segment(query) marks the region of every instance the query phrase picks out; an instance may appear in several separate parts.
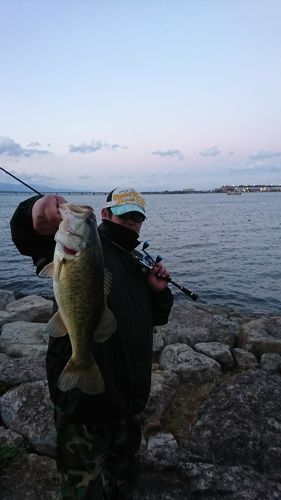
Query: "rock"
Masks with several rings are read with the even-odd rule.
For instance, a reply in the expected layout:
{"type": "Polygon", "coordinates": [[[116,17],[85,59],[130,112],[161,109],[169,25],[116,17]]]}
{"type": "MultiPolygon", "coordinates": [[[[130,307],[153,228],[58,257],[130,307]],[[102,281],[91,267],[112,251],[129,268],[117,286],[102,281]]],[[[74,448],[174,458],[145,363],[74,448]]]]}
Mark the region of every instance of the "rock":
{"type": "Polygon", "coordinates": [[[191,427],[186,446],[197,460],[222,465],[235,465],[250,466],[278,481],[281,481],[281,460],[276,458],[280,456],[281,440],[281,375],[272,375],[262,370],[248,370],[247,372],[234,376],[227,382],[220,385],[217,389],[213,391],[198,412],[196,421],[191,427]],[[268,459],[275,453],[275,460],[268,459]]]}
{"type": "Polygon", "coordinates": [[[0,310],[4,310],[7,305],[11,302],[15,300],[15,297],[13,292],[12,291],[4,290],[0,290],[0,310]]]}
{"type": "Polygon", "coordinates": [[[18,447],[23,444],[23,437],[19,434],[14,432],[9,429],[4,428],[6,427],[1,426],[0,429],[0,446],[13,447],[18,447]]]}
{"type": "Polygon", "coordinates": [[[25,454],[19,456],[10,463],[7,464],[2,472],[0,479],[1,500],[58,500],[59,496],[59,476],[56,469],[56,464],[54,459],[49,458],[33,454],[25,454]]]}
{"type": "Polygon", "coordinates": [[[19,433],[26,438],[31,448],[41,454],[49,456],[55,456],[56,442],[56,435],[53,420],[53,406],[49,397],[47,382],[43,381],[34,382],[23,384],[15,389],[10,390],[3,395],[0,400],[0,406],[1,416],[6,426],[15,432],[19,433]]]}
{"type": "Polygon", "coordinates": [[[140,477],[137,489],[135,493],[132,498],[132,500],[173,500],[177,499],[186,500],[192,500],[189,491],[188,486],[185,481],[180,481],[177,477],[173,477],[172,473],[166,473],[164,477],[158,474],[144,473],[140,477]]]}
{"type": "Polygon", "coordinates": [[[6,324],[2,328],[2,332],[0,338],[0,350],[4,352],[10,356],[17,357],[31,356],[34,357],[45,355],[47,351],[48,337],[46,333],[46,323],[36,323],[24,321],[18,321],[6,324]]]}
{"type": "Polygon", "coordinates": [[[16,314],[14,313],[10,313],[6,311],[3,310],[2,312],[0,309],[0,329],[6,323],[11,322],[15,320],[16,320],[16,314]]]}
{"type": "Polygon", "coordinates": [[[167,328],[174,323],[184,327],[190,328],[194,328],[199,327],[210,329],[211,327],[218,328],[218,323],[214,318],[213,314],[193,304],[189,303],[182,303],[175,303],[171,311],[169,322],[167,328]]]}
{"type": "Polygon", "coordinates": [[[256,471],[250,468],[235,466],[220,466],[215,464],[197,463],[183,463],[179,465],[180,478],[185,480],[188,485],[191,496],[189,498],[193,499],[220,500],[256,500],[258,499],[277,500],[281,498],[281,485],[270,480],[256,471]]]}
{"type": "Polygon", "coordinates": [[[239,348],[234,348],[232,351],[234,358],[236,370],[246,370],[258,367],[258,363],[257,359],[254,354],[239,348]]]}
{"type": "Polygon", "coordinates": [[[147,453],[142,463],[142,470],[138,487],[134,496],[134,500],[168,500],[173,500],[177,498],[185,500],[253,500],[263,499],[272,500],[281,498],[281,484],[272,481],[264,475],[250,467],[217,465],[200,462],[194,463],[189,460],[188,454],[182,449],[170,448],[166,455],[159,453],[156,459],[147,453]]]}
{"type": "Polygon", "coordinates": [[[13,318],[13,321],[20,321],[43,322],[47,322],[50,318],[52,314],[53,310],[53,302],[42,297],[34,295],[32,295],[19,299],[10,303],[6,306],[5,312],[9,313],[10,317],[13,318]]]}
{"type": "Polygon", "coordinates": [[[261,356],[260,367],[264,370],[268,371],[269,372],[278,372],[278,370],[281,364],[281,358],[280,354],[274,353],[266,353],[261,356]]]}
{"type": "Polygon", "coordinates": [[[1,352],[0,353],[0,365],[1,367],[5,364],[10,362],[10,360],[9,356],[8,356],[5,354],[1,352]]]}
{"type": "Polygon", "coordinates": [[[222,374],[220,365],[214,360],[202,354],[197,353],[189,346],[181,344],[173,344],[175,345],[166,346],[162,351],[159,362],[161,369],[176,372],[181,382],[194,382],[199,383],[211,381],[222,374]]]}
{"type": "Polygon", "coordinates": [[[0,375],[0,386],[6,390],[23,383],[41,380],[46,380],[46,374],[45,357],[40,358],[30,358],[10,359],[9,363],[5,363],[1,370],[0,375]]]}
{"type": "Polygon", "coordinates": [[[156,467],[161,469],[166,467],[167,463],[171,463],[175,457],[174,451],[178,449],[178,445],[173,435],[169,433],[161,433],[161,432],[149,438],[146,449],[143,454],[143,462],[146,466],[154,468],[156,467]]]}
{"type": "Polygon", "coordinates": [[[187,303],[183,305],[175,303],[171,311],[171,312],[168,324],[164,326],[160,329],[165,338],[165,344],[181,342],[185,342],[189,345],[193,345],[192,340],[195,334],[195,343],[202,341],[209,341],[214,340],[214,336],[209,332],[211,327],[217,326],[217,322],[214,320],[213,315],[203,310],[197,308],[195,305],[187,303]],[[191,340],[188,339],[191,335],[191,340]]]}
{"type": "Polygon", "coordinates": [[[222,366],[223,370],[231,370],[234,365],[234,360],[230,348],[227,346],[218,342],[211,342],[207,343],[201,343],[195,344],[194,349],[196,351],[204,354],[211,358],[216,360],[222,366]]]}
{"type": "Polygon", "coordinates": [[[152,373],[151,388],[149,399],[147,406],[144,412],[144,416],[147,417],[150,415],[157,417],[161,417],[175,395],[179,382],[177,375],[168,371],[158,371],[152,373]]]}
{"type": "Polygon", "coordinates": [[[160,433],[150,438],[147,445],[147,450],[151,450],[160,449],[164,450],[168,448],[174,449],[178,449],[178,445],[172,434],[164,433],[160,433]]]}
{"type": "MultiPolygon", "coordinates": [[[[133,500],[172,500],[179,498],[186,500],[240,500],[281,499],[281,376],[278,372],[281,362],[279,347],[281,343],[281,316],[246,315],[225,307],[175,303],[168,325],[155,328],[153,348],[153,369],[150,399],[142,416],[144,420],[144,437],[141,452],[141,478],[133,500]],[[245,370],[234,375],[229,370],[245,370]],[[221,367],[229,372],[223,375],[221,367]],[[260,367],[255,354],[260,358],[260,367]]],[[[56,436],[53,421],[53,406],[49,397],[45,369],[45,354],[48,341],[45,322],[52,313],[52,301],[32,296],[7,303],[0,313],[0,326],[4,324],[0,338],[1,390],[9,390],[0,399],[0,413],[5,426],[0,427],[0,442],[6,446],[19,448],[20,454],[5,463],[0,484],[1,500],[42,500],[57,499],[59,494],[58,477],[54,461],[56,436]]]]}
{"type": "Polygon", "coordinates": [[[239,343],[238,347],[245,349],[255,354],[259,358],[264,353],[273,352],[281,354],[281,316],[269,317],[271,316],[264,316],[264,317],[254,320],[242,325],[239,335],[239,343]]]}
{"type": "Polygon", "coordinates": [[[233,347],[235,343],[238,329],[238,325],[234,322],[225,318],[221,315],[213,316],[209,311],[204,308],[187,303],[184,307],[182,303],[173,306],[168,324],[160,329],[166,345],[181,342],[193,347],[196,343],[207,342],[213,342],[217,341],[233,347]]]}
{"type": "Polygon", "coordinates": [[[215,341],[215,337],[213,333],[206,328],[200,327],[189,328],[187,327],[184,328],[180,325],[175,324],[166,334],[164,338],[165,345],[169,345],[179,343],[183,343],[192,347],[197,343],[202,342],[210,342],[215,341]]]}
{"type": "Polygon", "coordinates": [[[163,337],[160,333],[155,333],[153,336],[153,354],[159,354],[164,346],[164,342],[163,337]]]}

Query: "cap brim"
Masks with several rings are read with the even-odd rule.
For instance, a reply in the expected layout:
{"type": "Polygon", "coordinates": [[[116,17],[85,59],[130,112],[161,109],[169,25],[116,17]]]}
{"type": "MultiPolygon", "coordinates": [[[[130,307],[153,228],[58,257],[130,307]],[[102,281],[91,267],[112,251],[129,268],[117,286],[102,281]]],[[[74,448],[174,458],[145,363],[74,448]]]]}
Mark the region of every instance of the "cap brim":
{"type": "Polygon", "coordinates": [[[114,215],[121,215],[130,212],[138,212],[142,214],[146,218],[144,210],[139,205],[133,204],[125,204],[127,205],[123,205],[111,207],[111,210],[114,215]]]}

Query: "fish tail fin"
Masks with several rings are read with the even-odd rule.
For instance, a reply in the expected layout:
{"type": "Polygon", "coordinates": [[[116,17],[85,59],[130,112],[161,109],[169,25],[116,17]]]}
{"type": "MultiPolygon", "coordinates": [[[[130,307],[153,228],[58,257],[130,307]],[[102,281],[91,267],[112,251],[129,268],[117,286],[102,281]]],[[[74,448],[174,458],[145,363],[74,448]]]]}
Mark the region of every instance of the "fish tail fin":
{"type": "Polygon", "coordinates": [[[99,368],[95,361],[93,357],[91,357],[91,361],[87,367],[80,367],[75,364],[71,357],[60,376],[58,382],[58,388],[62,391],[68,391],[72,389],[77,388],[83,392],[87,394],[99,394],[105,391],[105,386],[104,381],[99,368]]]}

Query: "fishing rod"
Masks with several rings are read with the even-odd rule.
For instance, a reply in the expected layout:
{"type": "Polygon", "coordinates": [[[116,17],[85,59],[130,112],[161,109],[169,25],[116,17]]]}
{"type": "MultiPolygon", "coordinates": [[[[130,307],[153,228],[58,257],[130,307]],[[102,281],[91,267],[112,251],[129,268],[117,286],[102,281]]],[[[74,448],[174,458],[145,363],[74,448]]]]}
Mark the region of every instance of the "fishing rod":
{"type": "Polygon", "coordinates": [[[0,166],[0,170],[4,171],[7,174],[18,181],[22,184],[24,185],[37,194],[41,196],[43,196],[43,194],[38,191],[34,188],[29,185],[9,172],[7,170],[0,166]]]}
{"type": "MultiPolygon", "coordinates": [[[[139,265],[148,272],[151,272],[157,262],[161,262],[162,258],[159,254],[155,259],[145,250],[150,246],[148,241],[143,242],[142,250],[143,254],[137,250],[130,251],[123,247],[119,244],[107,237],[101,232],[100,236],[121,250],[129,255],[139,265]]],[[[199,298],[197,294],[176,282],[170,277],[164,279],[169,283],[170,283],[176,287],[186,295],[194,301],[195,301],[199,298]]]]}
{"type": "MultiPolygon", "coordinates": [[[[155,265],[157,263],[162,261],[163,260],[161,256],[159,255],[154,259],[146,250],[149,246],[150,245],[148,241],[143,242],[142,251],[144,254],[144,256],[141,255],[140,252],[135,252],[140,255],[139,256],[140,262],[143,266],[147,268],[151,271],[155,265]]],[[[194,301],[198,300],[198,295],[194,292],[190,290],[176,282],[170,277],[169,276],[166,280],[173,285],[194,301]]]]}
{"type": "MultiPolygon", "coordinates": [[[[152,270],[156,263],[162,261],[162,256],[158,255],[155,260],[146,250],[149,246],[149,241],[144,241],[142,249],[143,254],[135,250],[134,253],[127,250],[120,245],[110,240],[113,244],[129,254],[144,268],[150,271],[152,270]]],[[[177,288],[194,301],[198,300],[198,295],[190,290],[174,281],[170,276],[166,280],[177,288]]],[[[38,191],[34,188],[29,185],[9,172],[7,170],[0,166],[0,169],[13,178],[30,189],[38,195],[43,196],[43,194],[38,191]]]]}

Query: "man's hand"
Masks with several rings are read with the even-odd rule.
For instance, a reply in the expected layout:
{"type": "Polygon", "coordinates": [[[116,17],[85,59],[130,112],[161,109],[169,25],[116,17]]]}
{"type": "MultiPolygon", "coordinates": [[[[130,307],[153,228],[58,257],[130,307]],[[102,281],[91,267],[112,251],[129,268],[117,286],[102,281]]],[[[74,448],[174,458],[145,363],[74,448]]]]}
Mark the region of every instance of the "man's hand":
{"type": "Polygon", "coordinates": [[[37,200],[33,206],[32,212],[32,216],[33,226],[36,232],[42,235],[52,235],[56,232],[61,221],[61,217],[58,209],[59,205],[67,202],[62,196],[52,195],[45,195],[44,197],[37,200]]]}
{"type": "Polygon", "coordinates": [[[167,287],[168,283],[167,278],[169,278],[170,274],[163,265],[162,262],[157,262],[153,268],[151,272],[148,273],[147,278],[148,284],[151,290],[155,292],[159,292],[164,290],[167,287]]]}

